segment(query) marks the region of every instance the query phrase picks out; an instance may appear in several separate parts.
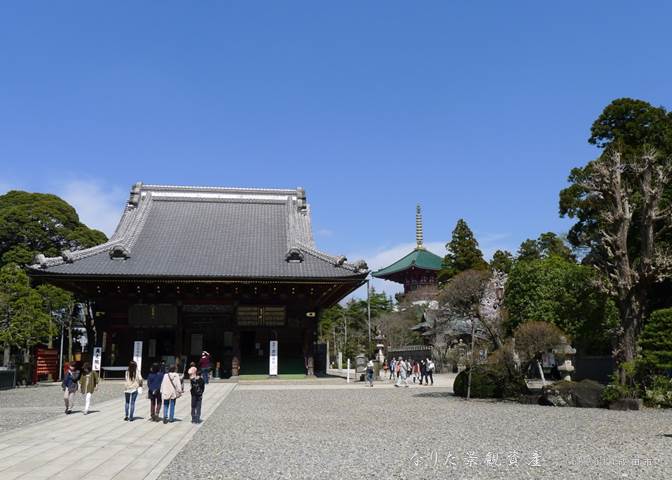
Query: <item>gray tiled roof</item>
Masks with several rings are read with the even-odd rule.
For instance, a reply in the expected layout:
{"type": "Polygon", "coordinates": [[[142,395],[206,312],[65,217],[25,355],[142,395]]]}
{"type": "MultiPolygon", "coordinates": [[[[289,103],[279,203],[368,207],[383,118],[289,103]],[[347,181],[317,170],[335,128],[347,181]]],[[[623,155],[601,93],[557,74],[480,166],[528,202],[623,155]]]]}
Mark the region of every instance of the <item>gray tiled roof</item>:
{"type": "Polygon", "coordinates": [[[202,187],[176,187],[136,184],[117,229],[108,242],[93,248],[72,252],[64,252],[61,257],[49,258],[38,256],[32,269],[51,274],[121,276],[236,278],[361,278],[367,274],[366,263],[347,263],[344,257],[333,257],[315,249],[310,222],[310,213],[303,190],[238,189],[202,187]]]}

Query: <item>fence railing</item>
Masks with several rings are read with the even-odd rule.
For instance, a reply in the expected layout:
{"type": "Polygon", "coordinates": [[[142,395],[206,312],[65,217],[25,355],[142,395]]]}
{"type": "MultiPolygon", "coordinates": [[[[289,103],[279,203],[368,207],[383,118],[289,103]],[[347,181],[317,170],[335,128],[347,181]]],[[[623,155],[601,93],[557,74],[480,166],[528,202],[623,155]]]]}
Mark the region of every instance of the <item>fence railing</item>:
{"type": "Polygon", "coordinates": [[[10,369],[0,368],[0,390],[4,389],[8,389],[15,388],[16,384],[16,370],[10,369]]]}

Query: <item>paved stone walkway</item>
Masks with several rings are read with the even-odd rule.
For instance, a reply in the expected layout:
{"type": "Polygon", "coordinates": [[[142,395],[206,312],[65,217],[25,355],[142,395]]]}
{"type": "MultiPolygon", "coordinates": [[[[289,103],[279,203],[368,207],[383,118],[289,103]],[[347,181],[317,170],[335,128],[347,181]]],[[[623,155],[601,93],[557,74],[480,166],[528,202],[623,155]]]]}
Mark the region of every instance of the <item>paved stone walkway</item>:
{"type": "MultiPolygon", "coordinates": [[[[93,480],[126,480],[155,479],[202,425],[195,425],[190,422],[190,396],[187,391],[176,403],[176,422],[166,425],[149,421],[149,402],[144,394],[136,403],[136,419],[132,422],[123,422],[123,398],[96,404],[87,417],[77,411],[71,415],[63,415],[57,418],[5,433],[0,438],[0,476],[1,480],[22,479],[62,479],[85,478],[93,480]]],[[[236,384],[212,383],[207,386],[203,406],[202,417],[206,420],[230,392],[236,388],[236,384]]]]}

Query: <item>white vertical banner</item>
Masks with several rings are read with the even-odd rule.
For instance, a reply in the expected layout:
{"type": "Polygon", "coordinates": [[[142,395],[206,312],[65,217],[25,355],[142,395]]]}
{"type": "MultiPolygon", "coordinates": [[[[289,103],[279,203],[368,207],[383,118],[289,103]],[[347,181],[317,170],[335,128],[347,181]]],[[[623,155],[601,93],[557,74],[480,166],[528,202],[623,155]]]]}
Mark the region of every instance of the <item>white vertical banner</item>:
{"type": "Polygon", "coordinates": [[[135,361],[137,365],[137,369],[139,373],[141,371],[142,361],[143,341],[135,341],[134,343],[133,354],[133,361],[135,361]]]}
{"type": "Polygon", "coordinates": [[[101,368],[102,358],[102,347],[95,347],[93,350],[92,366],[92,370],[95,371],[100,372],[101,368]]]}
{"type": "Polygon", "coordinates": [[[269,350],[269,376],[278,376],[278,341],[272,340],[274,341],[270,341],[269,350]]]}

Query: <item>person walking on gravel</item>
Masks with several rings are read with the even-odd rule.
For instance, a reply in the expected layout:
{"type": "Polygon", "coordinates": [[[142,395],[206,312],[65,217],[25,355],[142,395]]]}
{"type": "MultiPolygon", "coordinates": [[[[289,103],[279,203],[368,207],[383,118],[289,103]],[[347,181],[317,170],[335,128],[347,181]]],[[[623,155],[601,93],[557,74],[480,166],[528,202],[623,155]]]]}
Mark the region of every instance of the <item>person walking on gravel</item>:
{"type": "Polygon", "coordinates": [[[366,367],[366,374],[367,382],[369,383],[370,387],[373,387],[374,373],[374,364],[372,360],[369,360],[366,367]]]}
{"type": "Polygon", "coordinates": [[[124,391],[125,397],[125,416],[124,421],[133,421],[134,417],[135,402],[138,396],[142,391],[143,379],[137,368],[137,364],[135,361],[131,361],[127,370],[125,373],[125,387],[124,391]]]}
{"type": "Polygon", "coordinates": [[[423,386],[423,382],[426,382],[427,376],[427,365],[425,360],[423,358],[420,363],[420,380],[419,384],[423,386]]]}
{"type": "Polygon", "coordinates": [[[158,422],[160,418],[160,413],[162,401],[161,390],[161,386],[164,375],[164,373],[158,364],[154,363],[150,368],[150,372],[147,379],[148,397],[150,401],[150,413],[152,421],[158,422]]]}
{"type": "Polygon", "coordinates": [[[80,390],[84,397],[85,402],[84,415],[88,415],[92,396],[96,389],[99,382],[99,377],[97,372],[91,370],[90,364],[88,362],[83,364],[80,382],[80,390]]]}
{"type": "Polygon", "coordinates": [[[433,361],[429,358],[427,358],[427,376],[431,382],[432,387],[433,385],[433,373],[435,369],[435,365],[433,361]]]}
{"type": "Polygon", "coordinates": [[[420,369],[419,362],[413,360],[412,365],[412,376],[413,382],[415,385],[416,381],[420,378],[420,369]]]}
{"type": "Polygon", "coordinates": [[[182,395],[183,391],[182,382],[178,373],[177,374],[175,365],[171,365],[169,371],[163,378],[160,389],[164,407],[163,418],[163,423],[166,424],[169,420],[172,424],[174,420],[174,415],[176,400],[182,395]]]}
{"type": "Polygon", "coordinates": [[[407,365],[404,361],[402,357],[400,357],[397,363],[398,372],[398,376],[395,385],[396,387],[400,387],[403,383],[406,388],[408,387],[407,377],[408,375],[407,365]]]}
{"type": "Polygon", "coordinates": [[[64,392],[65,414],[71,414],[74,405],[75,395],[78,389],[78,383],[80,372],[76,368],[75,362],[71,362],[68,367],[68,370],[62,382],[62,388],[64,392]]]}
{"type": "Polygon", "coordinates": [[[390,380],[394,380],[395,378],[396,369],[397,365],[396,366],[396,361],[393,357],[390,362],[390,374],[389,378],[390,380]]]}
{"type": "Polygon", "coordinates": [[[192,423],[200,423],[202,399],[205,388],[205,383],[200,370],[196,370],[194,377],[190,379],[191,385],[191,411],[192,423]]]}

